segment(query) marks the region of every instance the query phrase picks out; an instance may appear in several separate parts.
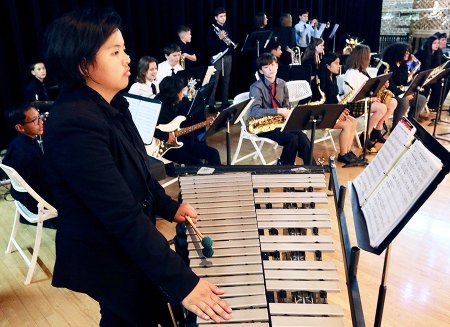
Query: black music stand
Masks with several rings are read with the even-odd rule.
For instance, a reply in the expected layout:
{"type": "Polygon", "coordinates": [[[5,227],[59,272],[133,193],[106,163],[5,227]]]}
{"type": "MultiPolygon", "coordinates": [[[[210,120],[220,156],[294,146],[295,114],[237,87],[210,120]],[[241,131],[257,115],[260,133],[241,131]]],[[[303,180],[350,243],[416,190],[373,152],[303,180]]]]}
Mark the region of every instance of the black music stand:
{"type": "Polygon", "coordinates": [[[323,129],[328,128],[332,128],[343,111],[346,106],[339,104],[325,104],[321,105],[299,105],[292,110],[284,125],[280,131],[288,132],[293,131],[311,130],[311,139],[310,162],[307,164],[312,166],[315,134],[316,128],[323,129]]]}
{"type": "Polygon", "coordinates": [[[333,52],[335,52],[335,45],[336,33],[339,26],[339,24],[335,24],[333,27],[333,28],[329,36],[330,39],[333,38],[333,52]]]}
{"type": "Polygon", "coordinates": [[[263,49],[266,48],[266,47],[270,40],[272,36],[273,32],[270,30],[263,30],[261,31],[256,31],[249,34],[247,34],[243,47],[241,49],[242,52],[249,52],[256,49],[257,57],[259,57],[260,51],[260,46],[261,44],[263,49]]]}
{"type": "Polygon", "coordinates": [[[444,91],[447,89],[448,79],[450,76],[450,68],[445,68],[450,66],[450,62],[449,60],[441,71],[431,79],[424,84],[427,85],[431,85],[440,82],[441,84],[439,99],[439,104],[437,112],[436,117],[433,122],[434,126],[432,135],[437,139],[445,141],[450,142],[450,140],[439,136],[447,135],[450,133],[443,133],[436,136],[436,132],[437,124],[441,122],[443,123],[450,124],[450,122],[445,120],[441,120],[442,109],[443,103],[445,99],[445,95],[444,91]]]}
{"type": "Polygon", "coordinates": [[[202,83],[206,75],[208,68],[208,66],[202,66],[198,67],[194,67],[181,70],[176,73],[177,76],[184,78],[187,83],[191,78],[195,80],[198,83],[195,85],[202,85],[202,83]]]}
{"type": "Polygon", "coordinates": [[[362,160],[357,162],[345,165],[346,167],[355,166],[367,166],[366,156],[367,146],[369,139],[368,131],[369,127],[370,117],[370,108],[367,104],[370,98],[377,94],[381,88],[382,88],[392,75],[392,73],[388,73],[370,79],[365,82],[359,90],[357,94],[353,97],[352,102],[356,102],[362,100],[366,100],[367,116],[365,130],[364,134],[365,134],[364,140],[363,151],[363,156],[362,160]]]}
{"type": "Polygon", "coordinates": [[[216,118],[213,123],[204,135],[201,141],[203,141],[210,136],[226,128],[226,143],[227,161],[227,165],[231,165],[230,136],[230,123],[236,124],[239,120],[246,112],[254,100],[252,97],[241,102],[234,104],[223,110],[219,114],[216,118]]]}
{"type": "Polygon", "coordinates": [[[409,118],[415,118],[416,116],[416,110],[418,102],[418,96],[419,92],[423,90],[423,87],[429,75],[432,71],[433,70],[427,70],[421,72],[416,75],[406,91],[402,96],[403,98],[413,94],[415,94],[415,104],[414,109],[413,111],[411,107],[408,114],[409,118]]]}
{"type": "Polygon", "coordinates": [[[351,201],[358,247],[368,252],[379,255],[386,249],[381,283],[379,289],[376,313],[374,326],[377,327],[381,326],[384,304],[387,288],[386,279],[389,261],[390,251],[390,246],[392,242],[414,215],[432,194],[445,177],[450,171],[450,153],[436,140],[414,119],[408,119],[416,129],[415,137],[421,141],[432,153],[440,159],[443,164],[442,169],[426,189],[419,197],[411,208],[397,225],[390,232],[384,240],[376,247],[371,246],[366,222],[360,204],[360,200],[353,184],[350,184],[350,199],[351,201]]]}

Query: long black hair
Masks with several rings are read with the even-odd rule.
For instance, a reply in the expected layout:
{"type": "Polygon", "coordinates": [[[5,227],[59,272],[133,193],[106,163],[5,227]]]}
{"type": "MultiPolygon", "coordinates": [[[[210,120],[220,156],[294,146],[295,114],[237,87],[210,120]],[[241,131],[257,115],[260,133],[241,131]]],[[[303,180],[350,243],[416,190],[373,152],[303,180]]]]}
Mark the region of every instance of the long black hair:
{"type": "Polygon", "coordinates": [[[178,97],[178,93],[183,90],[185,84],[183,79],[175,75],[173,76],[168,76],[163,79],[159,84],[160,93],[157,94],[156,99],[160,100],[164,104],[172,106],[175,106],[179,101],[178,97]]]}

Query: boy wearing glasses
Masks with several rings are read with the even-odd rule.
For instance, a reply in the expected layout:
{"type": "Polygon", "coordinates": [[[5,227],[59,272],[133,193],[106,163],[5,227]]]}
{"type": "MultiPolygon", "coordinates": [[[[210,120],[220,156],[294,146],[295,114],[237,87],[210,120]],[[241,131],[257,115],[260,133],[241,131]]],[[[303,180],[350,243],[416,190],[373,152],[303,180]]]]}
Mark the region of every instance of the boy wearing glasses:
{"type": "MultiPolygon", "coordinates": [[[[3,163],[15,169],[34,190],[43,198],[51,203],[52,201],[48,187],[44,177],[43,153],[41,137],[44,131],[44,126],[42,118],[39,112],[35,108],[28,104],[24,104],[10,111],[8,115],[11,124],[18,133],[9,145],[6,155],[3,160],[3,163]]],[[[27,192],[17,192],[11,186],[11,194],[13,198],[19,201],[24,205],[33,213],[37,213],[37,203],[27,192]]],[[[53,219],[44,222],[44,227],[49,227],[54,228],[53,219]]],[[[21,217],[20,217],[21,223],[29,223],[21,217]]]]}

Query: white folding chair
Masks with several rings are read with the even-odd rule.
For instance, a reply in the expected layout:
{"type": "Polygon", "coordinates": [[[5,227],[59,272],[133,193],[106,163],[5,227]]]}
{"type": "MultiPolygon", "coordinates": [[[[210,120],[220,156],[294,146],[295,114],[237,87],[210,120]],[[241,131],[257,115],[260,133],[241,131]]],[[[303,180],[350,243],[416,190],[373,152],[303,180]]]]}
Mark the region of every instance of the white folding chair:
{"type": "Polygon", "coordinates": [[[15,169],[6,165],[0,163],[0,167],[3,169],[10,179],[11,185],[17,192],[27,192],[38,202],[37,206],[38,210],[37,214],[30,212],[23,204],[16,200],[14,201],[16,208],[14,220],[10,238],[5,252],[6,254],[11,253],[14,247],[16,248],[23,258],[29,269],[24,284],[26,285],[30,284],[37,260],[42,236],[43,222],[46,220],[57,217],[57,210],[36,193],[17,172],[15,169]],[[20,215],[29,222],[37,224],[35,241],[32,255],[30,259],[19,245],[15,237],[18,229],[20,215]]]}
{"type": "MultiPolygon", "coordinates": [[[[276,142],[267,138],[260,137],[256,134],[252,134],[247,131],[245,122],[241,119],[240,121],[241,127],[240,135],[237,147],[231,163],[233,165],[246,159],[253,156],[253,159],[259,158],[263,165],[270,165],[275,164],[277,160],[274,160],[268,163],[266,161],[262,153],[262,149],[265,142],[272,145],[273,149],[276,149],[278,145],[276,142]],[[254,151],[239,158],[240,151],[242,146],[242,143],[245,139],[250,141],[253,146],[255,150],[254,151]]],[[[249,92],[245,92],[237,95],[233,100],[233,105],[249,98],[249,92]]]]}

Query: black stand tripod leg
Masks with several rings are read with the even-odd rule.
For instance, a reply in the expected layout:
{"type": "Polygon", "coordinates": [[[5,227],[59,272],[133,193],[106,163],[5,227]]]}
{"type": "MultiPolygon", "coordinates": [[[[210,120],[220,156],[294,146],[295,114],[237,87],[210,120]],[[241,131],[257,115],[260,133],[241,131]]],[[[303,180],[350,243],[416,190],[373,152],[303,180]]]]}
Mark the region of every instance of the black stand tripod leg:
{"type": "Polygon", "coordinates": [[[380,327],[381,325],[382,318],[387,288],[387,275],[389,263],[391,245],[389,245],[386,249],[382,277],[381,283],[379,289],[377,304],[374,326],[375,327],[380,327]]]}
{"type": "MultiPolygon", "coordinates": [[[[367,160],[366,159],[366,155],[369,138],[369,132],[368,134],[369,129],[370,119],[370,106],[368,106],[367,101],[365,99],[366,103],[365,105],[367,110],[366,111],[367,118],[366,123],[365,135],[363,149],[363,161],[367,160]]],[[[370,98],[372,98],[372,93],[371,91],[370,98]]]]}
{"type": "Polygon", "coordinates": [[[311,136],[310,158],[309,159],[308,165],[312,165],[313,163],[314,144],[315,137],[316,125],[317,122],[316,119],[312,119],[312,123],[311,136]]]}
{"type": "Polygon", "coordinates": [[[231,165],[231,158],[230,141],[230,121],[228,118],[227,122],[226,139],[226,149],[227,161],[227,165],[231,165]]]}

